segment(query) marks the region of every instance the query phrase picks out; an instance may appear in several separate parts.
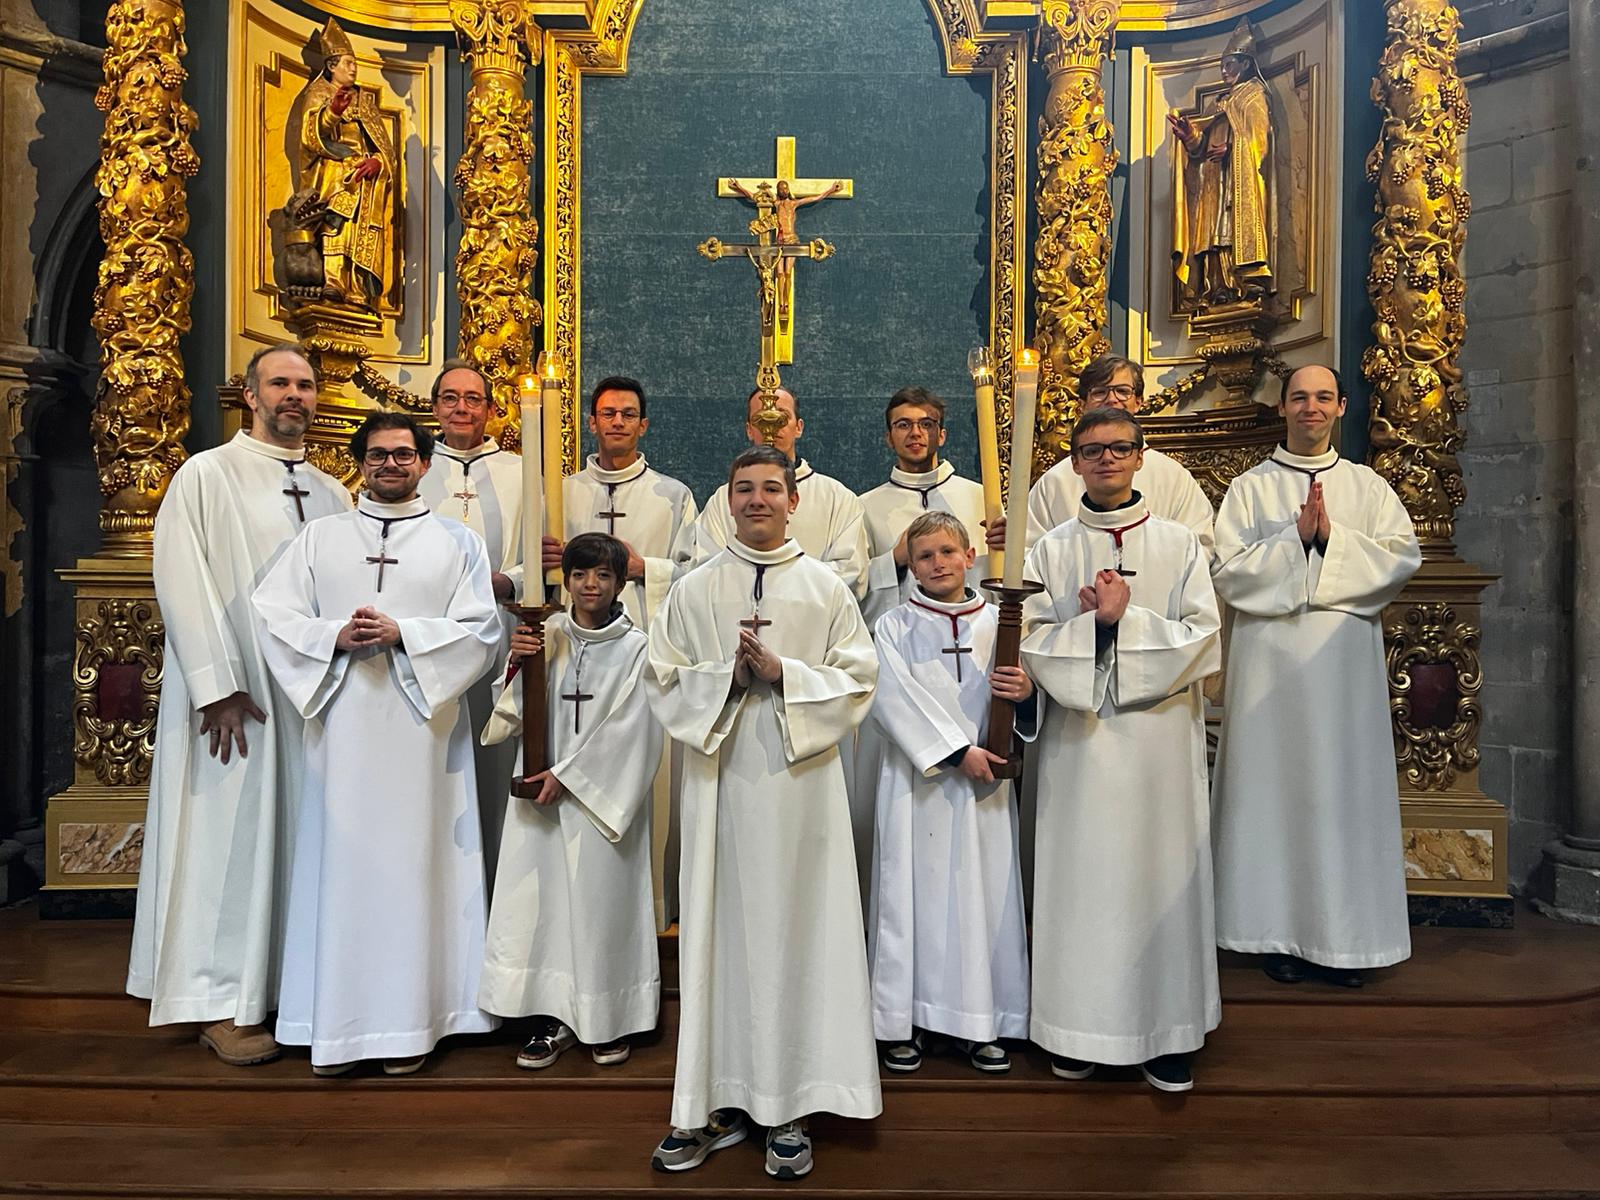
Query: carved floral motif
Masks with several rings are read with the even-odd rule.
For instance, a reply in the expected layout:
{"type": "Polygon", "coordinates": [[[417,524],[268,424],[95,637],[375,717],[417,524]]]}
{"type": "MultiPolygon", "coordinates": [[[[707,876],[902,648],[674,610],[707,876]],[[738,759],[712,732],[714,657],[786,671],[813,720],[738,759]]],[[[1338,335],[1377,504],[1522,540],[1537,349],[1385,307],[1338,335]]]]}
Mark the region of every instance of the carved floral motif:
{"type": "Polygon", "coordinates": [[[1387,0],[1388,39],[1370,95],[1384,115],[1381,137],[1367,159],[1367,174],[1378,190],[1368,286],[1375,312],[1374,343],[1363,356],[1363,373],[1373,389],[1370,462],[1402,499],[1423,542],[1451,543],[1455,511],[1466,497],[1457,455],[1465,440],[1459,417],[1468,405],[1457,360],[1465,333],[1465,283],[1459,266],[1471,201],[1463,185],[1460,147],[1470,121],[1470,105],[1455,66],[1459,21],[1454,7],[1438,0],[1387,0]]]}
{"type": "Polygon", "coordinates": [[[183,439],[189,428],[189,396],[178,340],[189,331],[194,261],[183,240],[189,225],[185,183],[199,168],[190,140],[198,119],[182,98],[185,13],[179,0],[117,0],[107,13],[104,82],[95,95],[95,106],[106,115],[96,185],[100,195],[100,231],[105,244],[90,321],[100,340],[102,369],[91,427],[104,502],[99,521],[110,546],[147,551],[157,509],[175,471],[186,458],[183,439]]]}
{"type": "Polygon", "coordinates": [[[74,757],[80,766],[92,769],[100,785],[133,786],[148,784],[152,756],[162,671],[163,624],[155,602],[150,599],[104,599],[96,602],[93,613],[78,622],[73,670],[74,757]],[[115,670],[124,677],[123,695],[114,706],[107,694],[108,677],[115,670]]]}
{"type": "Polygon", "coordinates": [[[1459,773],[1477,768],[1479,761],[1478,734],[1482,716],[1479,698],[1482,681],[1478,626],[1459,617],[1451,605],[1435,601],[1392,605],[1384,615],[1387,672],[1397,760],[1402,780],[1415,790],[1448,792],[1459,773]]]}

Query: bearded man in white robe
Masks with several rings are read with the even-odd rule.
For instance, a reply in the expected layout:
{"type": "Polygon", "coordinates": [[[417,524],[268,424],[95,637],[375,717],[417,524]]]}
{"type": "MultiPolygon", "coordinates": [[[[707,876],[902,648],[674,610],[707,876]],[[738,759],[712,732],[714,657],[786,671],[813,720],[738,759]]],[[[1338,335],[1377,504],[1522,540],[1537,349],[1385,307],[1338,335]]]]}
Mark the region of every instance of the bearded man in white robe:
{"type": "MultiPolygon", "coordinates": [[[[468,360],[453,359],[445,361],[431,388],[433,411],[440,428],[430,468],[418,483],[418,493],[435,514],[460,521],[482,537],[489,555],[495,600],[504,607],[523,597],[521,456],[504,451],[486,432],[493,394],[489,380],[468,360]]],[[[517,620],[509,607],[499,611],[503,630],[501,653],[467,694],[466,701],[473,732],[480,817],[487,877],[492,888],[505,812],[505,799],[513,768],[513,747],[503,743],[484,745],[476,740],[493,712],[497,684],[503,679],[510,634],[517,620]]]]}
{"type": "Polygon", "coordinates": [[[155,523],[153,574],[166,633],[163,677],[126,990],[151,1001],[150,1024],[204,1022],[199,1039],[231,1066],[277,1058],[279,1046],[263,1023],[276,1007],[290,847],[302,780],[303,721],[272,680],[262,656],[250,594],[284,547],[309,520],[349,510],[351,496],[341,484],[306,461],[303,439],[317,408],[317,384],[312,366],[298,346],[283,344],[256,351],[245,370],[244,399],[252,414],[251,427],[221,446],[194,455],[176,472],[155,523]]]}
{"type": "Polygon", "coordinates": [[[378,412],[359,427],[350,445],[367,485],[356,512],[315,522],[300,533],[259,586],[252,601],[264,624],[263,648],[270,670],[306,722],[305,780],[290,888],[277,1037],[286,1044],[308,1045],[316,1074],[341,1074],[365,1059],[381,1060],[386,1074],[413,1073],[441,1037],[492,1030],[497,1021],[476,1006],[486,915],[484,873],[466,692],[500,653],[501,629],[484,541],[463,524],[435,516],[415,490],[431,459],[432,437],[407,415],[378,412]]]}
{"type": "Polygon", "coordinates": [[[649,695],[657,718],[684,750],[682,901],[679,948],[681,1009],[671,1131],[652,1157],[657,1170],[685,1170],[746,1136],[748,1119],[769,1127],[765,1170],[775,1178],[795,1179],[811,1171],[813,1151],[801,1119],[816,1110],[865,1119],[881,1111],[863,932],[841,752],[869,710],[878,663],[854,596],[834,572],[808,555],[786,533],[789,515],[806,500],[797,488],[792,460],[781,450],[763,445],[734,459],[727,493],[736,535],[723,550],[679,581],[650,631],[649,695]]]}
{"type": "Polygon", "coordinates": [[[1078,517],[1049,531],[1029,552],[1023,576],[1045,586],[1024,608],[1023,665],[1048,697],[1040,740],[1031,1038],[1052,1054],[1052,1071],[1059,1077],[1082,1080],[1100,1065],[1137,1065],[1152,1088],[1175,1093],[1193,1087],[1191,1058],[1220,1020],[1203,708],[1202,681],[1220,667],[1220,622],[1204,550],[1190,529],[1152,515],[1134,486],[1144,434],[1131,414],[1100,407],[1083,413],[1073,429],[1071,461],[1087,488],[1078,517]]]}
{"type": "Polygon", "coordinates": [[[1263,969],[1277,981],[1296,984],[1312,973],[1340,986],[1361,986],[1366,969],[1392,965],[1409,957],[1410,944],[1400,816],[1380,615],[1422,564],[1410,516],[1385,480],[1365,466],[1341,459],[1331,442],[1347,401],[1341,379],[1329,368],[1309,365],[1294,372],[1283,384],[1280,408],[1286,422],[1286,444],[1231,484],[1219,517],[1214,585],[1235,614],[1230,641],[1227,694],[1214,788],[1218,942],[1224,948],[1267,955],[1263,969]],[[1307,701],[1316,717],[1306,725],[1307,701]]]}
{"type": "MultiPolygon", "coordinates": [[[[858,600],[866,595],[868,584],[868,546],[861,502],[852,491],[836,479],[816,472],[807,461],[797,456],[797,445],[806,425],[798,415],[796,398],[786,389],[777,390],[777,405],[789,418],[770,443],[794,462],[800,503],[788,527],[788,534],[807,555],[821,562],[835,572],[858,600]]],[[[723,484],[711,497],[699,518],[696,531],[696,562],[705,562],[728,544],[734,531],[727,486],[723,484]]],[[[763,438],[751,419],[760,408],[759,392],[753,392],[747,401],[746,435],[753,447],[763,444],[763,438]]]]}

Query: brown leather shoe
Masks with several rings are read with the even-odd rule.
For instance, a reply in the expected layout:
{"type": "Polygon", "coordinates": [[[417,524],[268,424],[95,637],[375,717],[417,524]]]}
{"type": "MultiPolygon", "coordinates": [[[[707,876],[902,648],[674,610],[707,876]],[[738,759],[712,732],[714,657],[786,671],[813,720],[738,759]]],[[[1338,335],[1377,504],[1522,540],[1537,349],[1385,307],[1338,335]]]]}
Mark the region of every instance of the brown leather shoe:
{"type": "Polygon", "coordinates": [[[278,1058],[281,1048],[272,1035],[262,1026],[238,1027],[231,1019],[207,1026],[199,1033],[199,1041],[213,1051],[221,1061],[229,1065],[244,1066],[267,1062],[278,1058]]]}

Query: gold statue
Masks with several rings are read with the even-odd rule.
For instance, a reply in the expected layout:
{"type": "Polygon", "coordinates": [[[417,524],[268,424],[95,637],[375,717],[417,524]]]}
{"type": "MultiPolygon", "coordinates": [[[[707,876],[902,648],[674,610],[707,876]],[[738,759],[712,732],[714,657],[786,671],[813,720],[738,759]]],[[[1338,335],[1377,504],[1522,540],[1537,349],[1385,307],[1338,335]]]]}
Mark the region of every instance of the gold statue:
{"type": "MultiPolygon", "coordinates": [[[[843,190],[844,182],[836,180],[821,193],[797,197],[793,194],[789,180],[778,178],[775,194],[770,183],[763,179],[753,193],[737,178],[729,177],[726,185],[738,195],[756,207],[757,215],[748,225],[751,234],[765,244],[771,234],[778,246],[796,246],[800,244],[797,232],[797,210],[833,197],[843,190]]],[[[777,319],[781,330],[787,332],[791,322],[793,259],[783,255],[775,261],[778,310],[777,319]]]]}
{"type": "Polygon", "coordinates": [[[293,227],[287,235],[286,274],[291,297],[352,305],[376,313],[393,288],[401,251],[398,157],[373,92],[357,87],[357,63],[353,46],[336,20],[329,18],[320,38],[324,71],[306,87],[295,146],[296,193],[284,208],[293,227]]]}
{"type": "Polygon", "coordinates": [[[1224,49],[1220,67],[1227,90],[1217,97],[1210,111],[1193,117],[1171,112],[1167,119],[1180,148],[1177,154],[1179,185],[1175,190],[1173,253],[1177,310],[1189,311],[1246,300],[1260,300],[1274,290],[1275,239],[1272,174],[1273,131],[1267,87],[1257,63],[1257,51],[1248,20],[1241,19],[1224,49]]]}

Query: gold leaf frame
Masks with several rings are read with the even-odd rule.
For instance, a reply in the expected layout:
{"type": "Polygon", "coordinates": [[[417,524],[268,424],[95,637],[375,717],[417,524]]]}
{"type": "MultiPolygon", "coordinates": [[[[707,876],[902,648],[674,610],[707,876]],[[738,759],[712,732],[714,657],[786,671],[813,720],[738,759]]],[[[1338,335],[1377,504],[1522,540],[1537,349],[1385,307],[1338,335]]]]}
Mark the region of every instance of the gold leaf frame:
{"type": "Polygon", "coordinates": [[[155,601],[147,598],[99,599],[92,614],[78,622],[73,669],[74,697],[73,703],[74,759],[80,768],[91,770],[97,782],[108,787],[128,787],[149,784],[163,667],[164,625],[155,601]],[[130,719],[106,719],[100,713],[99,691],[103,669],[108,665],[137,666],[140,670],[139,715],[130,719]]]}
{"type": "Polygon", "coordinates": [[[1390,606],[1383,617],[1387,672],[1397,763],[1403,782],[1420,791],[1448,791],[1459,775],[1477,769],[1481,758],[1478,736],[1483,714],[1479,699],[1483,678],[1479,647],[1481,633],[1475,622],[1458,615],[1454,605],[1435,601],[1390,606]],[[1418,666],[1445,666],[1453,671],[1457,702],[1448,726],[1418,725],[1411,712],[1415,670],[1418,666]]]}
{"type": "MultiPolygon", "coordinates": [[[[628,49],[644,0],[600,0],[586,30],[547,30],[544,36],[544,347],[561,352],[568,367],[563,394],[563,455],[569,472],[579,468],[578,402],[581,314],[581,108],[583,75],[625,76],[628,49]]],[[[940,34],[946,75],[991,75],[990,190],[990,345],[997,367],[997,419],[1003,458],[1010,439],[1012,363],[1024,336],[1025,185],[1027,34],[1012,30],[984,31],[973,0],[926,0],[940,34]]]]}

